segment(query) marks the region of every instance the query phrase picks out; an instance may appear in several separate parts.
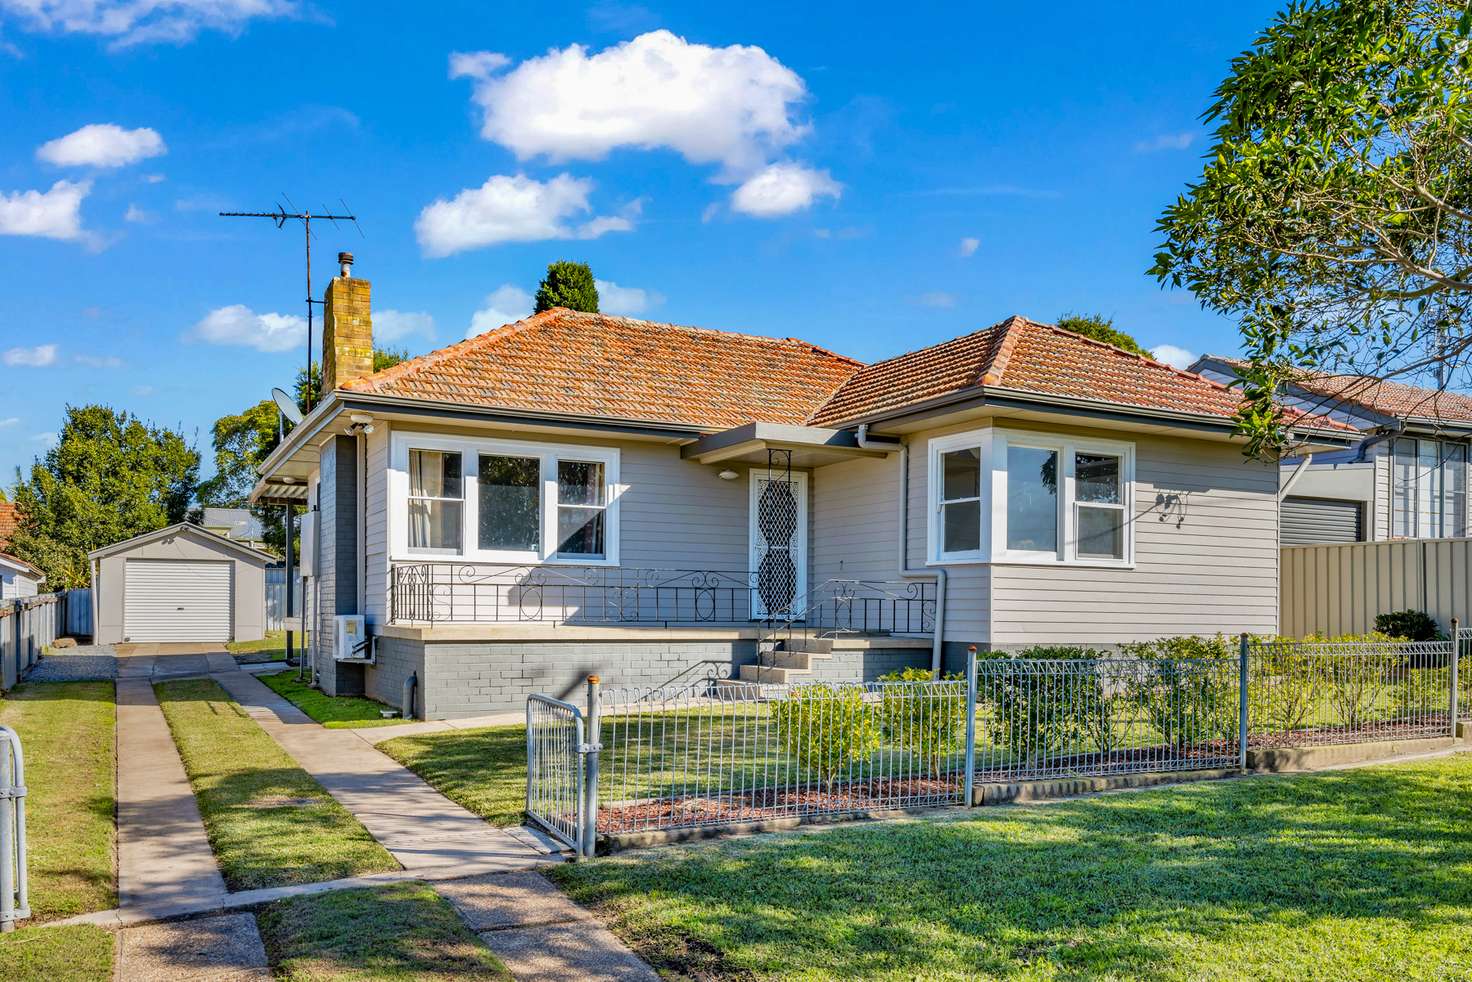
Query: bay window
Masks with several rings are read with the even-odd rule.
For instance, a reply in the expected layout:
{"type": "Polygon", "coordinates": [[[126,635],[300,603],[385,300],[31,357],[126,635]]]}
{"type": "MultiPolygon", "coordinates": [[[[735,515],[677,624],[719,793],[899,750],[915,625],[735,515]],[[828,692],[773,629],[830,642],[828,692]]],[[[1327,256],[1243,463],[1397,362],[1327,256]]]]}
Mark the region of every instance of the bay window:
{"type": "Polygon", "coordinates": [[[393,554],[398,557],[449,555],[473,561],[518,563],[569,562],[582,564],[617,565],[618,450],[610,448],[568,446],[398,432],[392,435],[390,486],[393,554]]]}
{"type": "Polygon", "coordinates": [[[1392,537],[1404,538],[1463,537],[1467,535],[1467,445],[1416,438],[1401,438],[1394,441],[1392,452],[1392,537]]]}
{"type": "Polygon", "coordinates": [[[990,428],[931,440],[931,483],[930,562],[1004,562],[1127,566],[1133,562],[1132,506],[1133,444],[990,428]]]}

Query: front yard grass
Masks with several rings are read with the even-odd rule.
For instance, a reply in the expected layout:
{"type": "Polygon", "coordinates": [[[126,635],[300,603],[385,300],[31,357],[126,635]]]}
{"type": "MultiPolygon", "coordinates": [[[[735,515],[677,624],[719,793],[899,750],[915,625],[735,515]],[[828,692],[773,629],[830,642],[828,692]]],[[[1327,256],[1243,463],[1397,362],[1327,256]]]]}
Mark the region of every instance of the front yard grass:
{"type": "Polygon", "coordinates": [[[503,826],[516,825],[522,821],[526,798],[526,729],[523,724],[397,737],[380,744],[378,748],[408,768],[451,800],[494,825],[503,826]]]}
{"type": "Polygon", "coordinates": [[[235,661],[241,665],[275,662],[284,662],[286,658],[285,645],[285,632],[270,632],[261,639],[254,641],[231,641],[226,644],[226,650],[235,656],[235,661]]]}
{"type": "Polygon", "coordinates": [[[257,677],[271,689],[291,702],[314,720],[329,728],[357,728],[404,724],[405,720],[398,718],[383,719],[381,712],[387,706],[372,699],[348,696],[330,696],[298,680],[295,669],[257,677]]]}
{"type": "Polygon", "coordinates": [[[503,965],[472,933],[449,904],[423,883],[403,882],[376,888],[348,890],[282,900],[265,907],[256,919],[276,978],[320,982],[344,980],[423,980],[430,979],[511,980],[503,965]]]}
{"type": "Polygon", "coordinates": [[[302,769],[213,680],[197,679],[161,683],[154,686],[193,788],[211,844],[229,888],[234,891],[321,881],[400,868],[359,822],[302,769]]]}
{"type": "Polygon", "coordinates": [[[0,701],[0,723],[15,729],[21,739],[26,764],[29,887],[33,918],[23,923],[30,924],[116,907],[116,824],[115,688],[112,682],[23,683],[0,701]]]}
{"type": "Polygon", "coordinates": [[[112,977],[114,938],[112,933],[93,925],[74,925],[70,926],[21,928],[12,933],[0,935],[0,974],[9,982],[58,982],[62,980],[107,980],[112,977]]]}
{"type": "Polygon", "coordinates": [[[1472,754],[1430,761],[1316,775],[1245,779],[1035,806],[983,809],[961,819],[846,826],[822,832],[768,835],[562,866],[551,874],[576,900],[593,907],[637,952],[673,977],[889,979],[1006,977],[1020,979],[1464,979],[1472,960],[1472,754]]]}

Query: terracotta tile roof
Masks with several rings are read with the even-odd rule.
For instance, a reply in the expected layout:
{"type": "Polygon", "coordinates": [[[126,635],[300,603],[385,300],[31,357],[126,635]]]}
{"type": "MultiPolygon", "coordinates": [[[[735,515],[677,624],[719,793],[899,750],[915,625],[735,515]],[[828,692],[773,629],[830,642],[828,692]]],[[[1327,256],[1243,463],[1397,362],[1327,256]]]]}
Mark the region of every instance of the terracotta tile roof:
{"type": "MultiPolygon", "coordinates": [[[[1326,411],[1344,406],[1351,408],[1356,406],[1399,419],[1414,418],[1461,424],[1472,424],[1472,396],[1411,385],[1370,376],[1305,372],[1293,379],[1294,384],[1305,391],[1325,398],[1322,408],[1326,411]]],[[[1248,364],[1242,359],[1211,355],[1206,357],[1237,369],[1248,364]]]]}
{"type": "MultiPolygon", "coordinates": [[[[852,423],[969,389],[998,388],[1155,410],[1190,413],[1231,419],[1241,403],[1241,393],[1203,377],[1057,327],[1014,316],[993,327],[871,365],[854,374],[809,420],[810,424],[828,426],[852,423]]],[[[1297,425],[1354,432],[1354,428],[1328,419],[1298,414],[1297,425]]]]}
{"type": "Polygon", "coordinates": [[[345,384],[347,390],[468,405],[720,429],[755,422],[800,424],[864,364],[796,339],[780,339],[577,312],[556,308],[345,384]]]}
{"type": "Polygon", "coordinates": [[[0,552],[8,545],[19,523],[19,510],[17,505],[12,502],[0,501],[0,552]]]}

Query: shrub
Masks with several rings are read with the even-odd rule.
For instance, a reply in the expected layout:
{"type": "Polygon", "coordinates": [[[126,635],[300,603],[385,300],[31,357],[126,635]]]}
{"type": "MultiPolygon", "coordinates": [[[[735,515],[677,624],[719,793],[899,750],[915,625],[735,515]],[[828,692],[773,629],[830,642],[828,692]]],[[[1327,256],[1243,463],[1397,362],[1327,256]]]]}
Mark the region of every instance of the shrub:
{"type": "Polygon", "coordinates": [[[1040,665],[1030,672],[1001,670],[984,673],[979,698],[990,705],[985,721],[994,742],[1036,762],[1060,756],[1085,739],[1101,750],[1109,741],[1111,699],[1099,671],[1085,672],[1078,662],[1097,663],[1110,657],[1107,652],[1075,646],[1035,646],[1012,658],[1005,654],[991,653],[988,658],[1022,661],[1063,661],[1075,663],[1069,666],[1040,665]]]}
{"type": "Polygon", "coordinates": [[[866,701],[863,686],[812,684],[793,689],[787,696],[772,702],[771,708],[779,743],[804,768],[816,773],[826,789],[831,789],[835,779],[853,764],[867,761],[880,744],[880,728],[873,709],[866,701]]]}
{"type": "MultiPolygon", "coordinates": [[[[958,695],[955,685],[931,685],[934,676],[927,669],[908,668],[880,676],[880,682],[894,683],[882,687],[879,710],[888,742],[904,749],[921,760],[930,776],[940,778],[944,773],[948,757],[964,749],[966,717],[964,686],[958,695]]],[[[942,681],[951,683],[964,680],[964,676],[957,674],[943,677],[942,681]]]]}
{"type": "Polygon", "coordinates": [[[1404,610],[1378,614],[1375,619],[1376,632],[1388,636],[1416,642],[1437,640],[1442,637],[1436,621],[1424,611],[1404,610]]]}
{"type": "Polygon", "coordinates": [[[1166,745],[1181,747],[1203,736],[1235,743],[1239,726],[1239,680],[1233,648],[1223,636],[1210,637],[1175,637],[1121,646],[1123,654],[1141,661],[1139,668],[1129,674],[1127,688],[1131,702],[1138,707],[1166,745]]]}

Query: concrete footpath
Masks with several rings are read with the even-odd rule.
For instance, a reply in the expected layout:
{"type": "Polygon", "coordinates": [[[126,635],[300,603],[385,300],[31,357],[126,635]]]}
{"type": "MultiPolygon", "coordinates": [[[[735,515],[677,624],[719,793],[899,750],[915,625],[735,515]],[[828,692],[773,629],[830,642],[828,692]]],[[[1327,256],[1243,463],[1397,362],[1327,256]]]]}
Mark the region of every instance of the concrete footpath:
{"type": "Polygon", "coordinates": [[[550,841],[539,840],[524,831],[495,828],[439,793],[414,774],[349,731],[324,728],[253,676],[239,670],[211,675],[231,697],[382,844],[406,870],[453,866],[484,872],[525,869],[542,863],[562,861],[550,841]]]}

